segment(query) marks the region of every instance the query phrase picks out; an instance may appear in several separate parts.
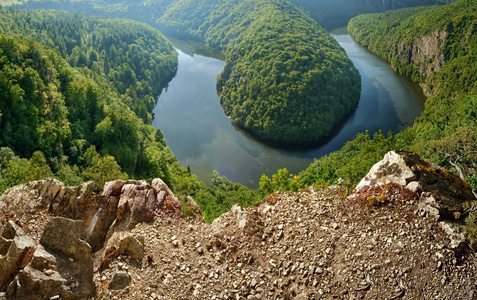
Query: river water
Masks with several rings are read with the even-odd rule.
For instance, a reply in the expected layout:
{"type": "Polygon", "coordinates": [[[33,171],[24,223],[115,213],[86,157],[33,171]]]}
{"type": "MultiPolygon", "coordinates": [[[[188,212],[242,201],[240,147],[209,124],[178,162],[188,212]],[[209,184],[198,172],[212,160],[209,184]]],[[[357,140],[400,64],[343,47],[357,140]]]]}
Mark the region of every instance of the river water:
{"type": "Polygon", "coordinates": [[[257,188],[261,174],[272,175],[278,168],[287,168],[289,172],[295,174],[306,168],[314,159],[339,149],[359,132],[367,130],[373,133],[380,129],[385,133],[391,130],[394,133],[412,124],[414,120],[423,111],[425,98],[419,87],[406,78],[398,75],[383,61],[360,46],[349,36],[345,28],[333,30],[332,34],[347,53],[361,74],[362,88],[360,101],[356,110],[326,144],[312,148],[300,149],[280,149],[261,143],[243,131],[234,127],[223,111],[216,92],[216,78],[224,67],[224,62],[220,58],[220,54],[195,43],[186,43],[182,41],[173,41],[179,53],[179,62],[177,74],[162,92],[154,111],[155,117],[153,125],[161,129],[167,142],[182,166],[191,168],[192,172],[207,184],[210,183],[212,170],[216,170],[234,182],[239,182],[251,188],[257,188]]]}

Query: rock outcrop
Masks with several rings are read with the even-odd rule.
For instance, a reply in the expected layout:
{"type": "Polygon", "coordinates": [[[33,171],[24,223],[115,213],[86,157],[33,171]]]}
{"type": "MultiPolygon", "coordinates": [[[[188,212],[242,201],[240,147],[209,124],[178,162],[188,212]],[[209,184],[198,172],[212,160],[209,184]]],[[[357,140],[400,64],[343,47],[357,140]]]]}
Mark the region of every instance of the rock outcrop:
{"type": "Polygon", "coordinates": [[[17,219],[23,218],[27,218],[32,215],[48,209],[64,186],[62,183],[55,179],[51,179],[35,181],[16,186],[6,190],[0,198],[0,215],[7,215],[13,212],[15,213],[17,219]]]}
{"type": "MultiPolygon", "coordinates": [[[[447,31],[438,29],[433,32],[416,39],[411,43],[402,43],[398,45],[396,55],[400,62],[417,66],[416,70],[417,70],[419,74],[428,78],[431,78],[443,68],[445,63],[445,55],[443,49],[447,40],[447,31]]],[[[432,91],[428,86],[422,84],[423,91],[428,97],[434,95],[431,93],[436,93],[439,91],[434,87],[432,91]]],[[[390,53],[390,60],[394,54],[390,53]]]]}
{"type": "Polygon", "coordinates": [[[8,221],[0,238],[0,291],[5,290],[7,284],[9,284],[15,275],[29,263],[35,250],[36,246],[33,240],[25,234],[21,228],[12,221],[8,221]]]}
{"type": "Polygon", "coordinates": [[[107,239],[112,236],[114,232],[130,230],[136,226],[136,224],[143,222],[152,222],[155,216],[165,215],[175,217],[181,217],[182,215],[180,203],[166,184],[159,178],[153,180],[151,185],[144,181],[117,181],[106,184],[103,196],[119,197],[116,217],[107,234],[107,239]]]}
{"type": "Polygon", "coordinates": [[[187,196],[185,199],[184,203],[185,209],[184,217],[195,220],[199,222],[205,222],[201,210],[199,206],[191,196],[187,196]]]}
{"type": "Polygon", "coordinates": [[[475,200],[470,187],[467,183],[457,176],[427,161],[422,159],[415,153],[404,151],[390,151],[385,156],[383,160],[374,165],[366,176],[362,179],[348,199],[352,201],[372,200],[380,197],[384,199],[389,199],[393,193],[401,195],[408,194],[411,199],[413,195],[417,197],[420,209],[438,218],[453,220],[461,218],[463,211],[463,203],[475,200]]]}
{"type": "Polygon", "coordinates": [[[145,181],[130,180],[126,181],[121,180],[106,182],[103,194],[99,195],[94,192],[96,186],[94,182],[87,182],[77,187],[66,187],[60,182],[55,179],[47,179],[23,184],[7,190],[0,198],[0,214],[5,215],[13,215],[24,224],[32,220],[31,216],[41,213],[83,221],[86,227],[86,240],[91,246],[94,252],[103,247],[106,240],[116,231],[129,230],[138,223],[152,221],[155,216],[163,215],[175,217],[182,217],[180,203],[166,184],[160,179],[154,179],[151,184],[145,181]]]}
{"type": "MultiPolygon", "coordinates": [[[[144,237],[128,232],[141,222],[152,222],[157,217],[178,218],[182,216],[180,202],[162,180],[156,179],[150,184],[145,181],[113,181],[106,184],[103,195],[98,195],[93,191],[97,188],[92,181],[77,187],[64,187],[62,183],[54,179],[49,179],[24,184],[8,190],[0,197],[0,213],[5,217],[2,236],[0,236],[0,298],[4,292],[8,298],[48,299],[53,296],[63,299],[86,299],[94,295],[95,285],[93,281],[93,262],[92,253],[102,249],[103,261],[123,255],[142,262],[144,250],[144,237]],[[39,236],[32,240],[13,220],[25,225],[27,231],[39,236]]],[[[125,281],[119,278],[115,287],[123,285],[125,281]]]]}
{"type": "MultiPolygon", "coordinates": [[[[0,225],[4,229],[0,241],[0,299],[176,299],[473,299],[477,299],[476,266],[470,249],[459,250],[454,241],[464,239],[453,226],[462,211],[461,203],[473,197],[467,185],[458,178],[409,152],[395,151],[388,153],[382,162],[375,165],[347,201],[343,196],[344,186],[338,185],[325,189],[312,188],[298,193],[273,193],[252,207],[245,209],[237,205],[209,225],[196,218],[180,218],[180,203],[163,181],[108,181],[102,195],[97,195],[87,186],[49,192],[45,189],[33,191],[17,187],[24,195],[7,194],[9,203],[17,203],[22,211],[8,210],[9,217],[22,216],[16,223],[12,220],[0,225]],[[73,216],[81,207],[87,216],[76,215],[77,220],[55,216],[59,214],[73,216]],[[41,229],[42,235],[37,239],[29,239],[28,235],[41,229]],[[43,195],[28,205],[26,195],[43,195]],[[34,214],[34,207],[42,208],[40,212],[34,214]],[[97,249],[89,245],[88,241],[96,245],[97,249]],[[30,216],[24,211],[33,211],[30,216]]],[[[57,186],[53,180],[48,183],[29,183],[34,187],[57,186]]]]}
{"type": "Polygon", "coordinates": [[[86,299],[94,295],[95,287],[93,280],[93,261],[91,247],[83,240],[85,235],[84,225],[82,221],[58,217],[54,217],[46,225],[40,241],[40,245],[33,254],[30,262],[14,279],[7,288],[6,295],[14,299],[49,299],[52,297],[58,296],[64,299],[86,299]]]}

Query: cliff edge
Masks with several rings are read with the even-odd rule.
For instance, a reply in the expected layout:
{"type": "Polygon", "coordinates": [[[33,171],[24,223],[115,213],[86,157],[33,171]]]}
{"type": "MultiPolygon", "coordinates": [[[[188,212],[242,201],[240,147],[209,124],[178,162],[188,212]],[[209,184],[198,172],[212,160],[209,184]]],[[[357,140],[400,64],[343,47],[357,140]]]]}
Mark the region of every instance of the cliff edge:
{"type": "Polygon", "coordinates": [[[0,197],[0,211],[2,215],[0,247],[0,263],[2,279],[0,298],[59,299],[351,299],[359,298],[371,299],[476,299],[476,269],[473,252],[460,232],[463,211],[461,203],[472,199],[467,186],[455,176],[421,159],[415,154],[402,151],[391,151],[382,162],[374,166],[351,196],[340,185],[323,189],[312,188],[298,193],[272,193],[257,204],[245,209],[237,206],[208,225],[199,218],[182,218],[177,200],[169,188],[158,179],[150,183],[143,181],[116,181],[107,183],[102,195],[96,195],[87,188],[92,182],[76,188],[66,188],[54,180],[36,182],[13,188],[0,197]]]}

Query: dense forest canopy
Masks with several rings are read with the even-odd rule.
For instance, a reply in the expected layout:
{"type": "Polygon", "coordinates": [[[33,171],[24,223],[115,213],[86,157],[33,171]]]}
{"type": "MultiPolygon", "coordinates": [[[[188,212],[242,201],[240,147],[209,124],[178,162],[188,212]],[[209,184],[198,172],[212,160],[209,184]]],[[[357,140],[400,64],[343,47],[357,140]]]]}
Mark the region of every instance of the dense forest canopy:
{"type": "Polygon", "coordinates": [[[176,52],[165,38],[150,27],[128,21],[114,20],[101,20],[83,15],[55,12],[0,9],[0,31],[11,34],[3,36],[1,76],[4,85],[0,108],[2,114],[0,138],[1,146],[8,147],[21,157],[30,158],[36,150],[40,150],[55,172],[67,165],[77,166],[85,162],[85,154],[92,145],[103,156],[112,155],[122,169],[132,176],[142,176],[155,171],[148,165],[147,148],[151,146],[163,147],[164,141],[152,126],[146,124],[137,116],[142,116],[147,121],[151,119],[150,112],[155,97],[163,83],[174,74],[177,62],[176,52]],[[33,37],[45,45],[54,46],[56,50],[22,37],[18,34],[33,37]]]}
{"type": "Polygon", "coordinates": [[[106,76],[120,94],[124,95],[123,99],[146,123],[150,123],[152,119],[151,112],[156,103],[155,98],[175,73],[177,62],[176,52],[162,34],[146,25],[128,20],[112,19],[104,19],[89,17],[83,14],[75,14],[56,11],[38,11],[1,9],[0,14],[0,32],[12,34],[20,34],[37,39],[43,44],[58,50],[63,57],[74,67],[86,67],[95,73],[106,76]]]}
{"type": "MultiPolygon", "coordinates": [[[[132,17],[150,23],[154,22],[162,32],[179,37],[200,40],[225,53],[226,66],[219,79],[217,87],[225,112],[241,127],[264,139],[288,143],[305,143],[314,142],[328,136],[331,130],[354,110],[359,100],[360,88],[360,75],[347,57],[344,51],[332,37],[301,10],[286,0],[220,0],[203,1],[177,0],[175,1],[156,1],[148,14],[140,15],[145,7],[150,7],[151,2],[122,4],[104,2],[97,4],[89,1],[71,2],[54,2],[61,7],[124,16],[125,11],[132,17]],[[126,5],[128,9],[121,9],[120,5],[126,5]]],[[[53,2],[43,1],[28,1],[27,7],[52,6],[53,2]]]]}
{"type": "Polygon", "coordinates": [[[390,10],[394,10],[409,7],[436,5],[448,4],[457,1],[455,0],[373,0],[290,0],[291,2],[304,9],[316,21],[327,29],[332,29],[338,27],[342,27],[346,26],[349,20],[354,17],[361,14],[383,12],[390,10]]]}
{"type": "Polygon", "coordinates": [[[32,11],[0,8],[0,193],[10,187],[23,182],[54,176],[69,185],[76,185],[88,180],[97,181],[99,189],[108,180],[127,178],[149,179],[161,177],[181,199],[190,194],[202,206],[205,218],[209,221],[238,202],[248,206],[256,201],[258,194],[215,173],[210,188],[201,182],[188,170],[182,167],[167,146],[161,132],[150,125],[152,109],[160,89],[175,74],[177,63],[177,54],[170,43],[156,30],[143,24],[125,20],[90,17],[83,14],[52,11],[32,11]]]}

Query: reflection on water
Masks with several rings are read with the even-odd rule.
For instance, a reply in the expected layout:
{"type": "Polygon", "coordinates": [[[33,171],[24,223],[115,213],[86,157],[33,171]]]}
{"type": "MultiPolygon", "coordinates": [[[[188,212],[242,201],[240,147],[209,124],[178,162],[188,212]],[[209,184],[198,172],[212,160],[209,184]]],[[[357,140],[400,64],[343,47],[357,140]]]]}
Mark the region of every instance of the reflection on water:
{"type": "Polygon", "coordinates": [[[264,144],[256,140],[246,133],[233,127],[220,105],[216,90],[216,80],[224,65],[220,53],[206,48],[197,49],[198,43],[175,42],[175,46],[179,49],[179,64],[177,74],[160,96],[155,111],[154,126],[162,130],[169,146],[184,167],[188,166],[203,181],[210,183],[211,171],[215,169],[222,175],[255,189],[262,174],[272,175],[279,168],[285,167],[292,173],[297,173],[307,167],[313,160],[342,147],[345,142],[353,138],[357,132],[375,132],[379,130],[396,132],[410,125],[423,109],[424,97],[419,88],[407,79],[395,74],[387,64],[355,43],[345,30],[339,30],[332,33],[346,51],[360,73],[362,78],[362,89],[360,102],[356,110],[344,124],[325,145],[304,149],[279,149],[264,144]],[[201,53],[209,56],[194,54],[201,53]]]}

